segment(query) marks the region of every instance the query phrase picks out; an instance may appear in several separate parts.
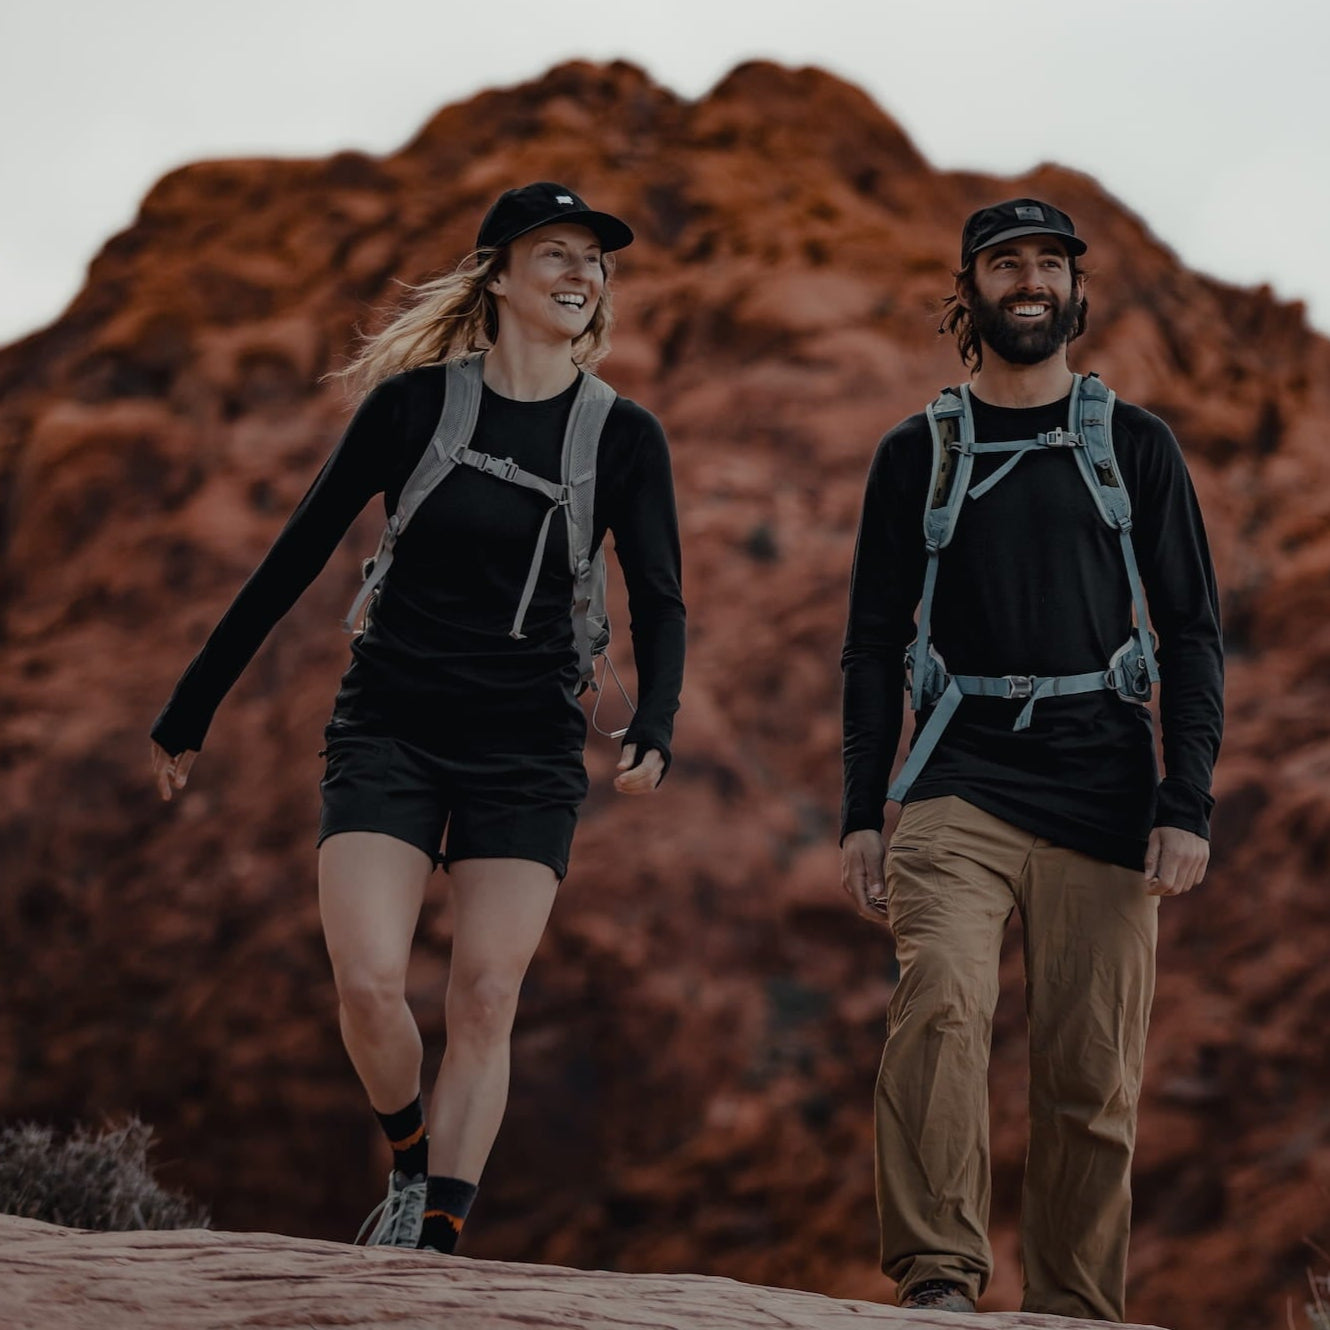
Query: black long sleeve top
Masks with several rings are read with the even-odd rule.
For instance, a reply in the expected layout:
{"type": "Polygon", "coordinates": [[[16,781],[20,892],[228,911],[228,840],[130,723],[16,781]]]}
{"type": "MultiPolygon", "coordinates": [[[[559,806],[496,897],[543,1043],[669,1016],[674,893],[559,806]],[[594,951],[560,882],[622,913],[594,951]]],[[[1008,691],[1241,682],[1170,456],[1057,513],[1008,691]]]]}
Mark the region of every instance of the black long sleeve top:
{"type": "MultiPolygon", "coordinates": [[[[428,496],[399,540],[365,631],[356,638],[330,722],[330,733],[384,733],[437,751],[539,753],[581,748],[586,722],[574,696],[578,678],[571,619],[572,579],[563,511],[556,513],[521,641],[508,635],[549,501],[493,476],[460,466],[428,496]]],[[[366,397],[326,463],[267,554],[185,672],[152,729],[152,738],[170,753],[200,748],[218,705],[267,635],[323,567],[349,526],[372,496],[382,494],[386,517],[433,435],[447,390],[443,366],[426,366],[389,378],[366,397]]],[[[645,408],[619,397],[610,411],[599,442],[594,512],[593,551],[609,531],[627,584],[639,703],[624,742],[659,750],[667,763],[682,677],[685,619],[680,587],[680,549],[668,450],[661,426],[645,408]]],[[[565,428],[577,383],[556,397],[538,402],[513,401],[485,388],[472,446],[557,482],[565,428]]]]}
{"type": "MultiPolygon", "coordinates": [[[[1028,730],[1012,731],[1021,701],[966,696],[905,801],[955,794],[1014,825],[1107,862],[1141,869],[1150,828],[1165,824],[1208,836],[1211,778],[1221,736],[1223,663],[1215,582],[1202,519],[1180,449],[1165,423],[1139,407],[1118,401],[1113,418],[1113,446],[1134,513],[1132,537],[1158,644],[1165,779],[1158,783],[1150,712],[1107,691],[1039,701],[1028,730]]],[[[1131,595],[1118,535],[1103,522],[1071,454],[1043,450],[1026,455],[1014,471],[981,498],[965,500],[953,540],[940,554],[932,638],[950,671],[966,675],[1069,674],[1104,668],[1131,628],[1131,595]]],[[[933,451],[925,415],[906,419],[883,438],[870,468],[855,558],[844,651],[844,791],[842,833],[882,827],[885,794],[903,720],[905,647],[913,640],[926,563],[922,526],[933,451]]],[[[977,440],[1019,440],[1068,424],[1069,399],[1031,409],[996,408],[973,398],[977,440]]],[[[990,454],[975,458],[974,483],[993,473],[1007,458],[990,454]]],[[[931,712],[916,716],[915,738],[931,712]]]]}

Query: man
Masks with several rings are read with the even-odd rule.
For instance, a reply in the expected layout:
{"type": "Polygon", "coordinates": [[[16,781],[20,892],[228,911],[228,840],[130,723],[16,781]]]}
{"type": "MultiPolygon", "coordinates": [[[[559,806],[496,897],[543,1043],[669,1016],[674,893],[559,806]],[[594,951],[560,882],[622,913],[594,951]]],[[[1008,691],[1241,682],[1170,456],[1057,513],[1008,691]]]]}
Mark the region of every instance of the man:
{"type": "Polygon", "coordinates": [[[1150,1004],[1159,899],[1188,892],[1206,872],[1211,777],[1222,726],[1222,656],[1214,578],[1200,514],[1179,448],[1165,423],[1068,369],[1067,345],[1085,329],[1084,277],[1076,263],[1087,247],[1064,212],[1035,199],[1017,199],[975,212],[964,226],[954,300],[943,326],[955,334],[972,381],[886,434],[871,465],[854,567],[845,651],[843,885],[864,917],[891,926],[900,968],[875,1099],[881,1261],[905,1306],[970,1311],[990,1280],[987,1069],[1001,938],[1013,909],[1023,918],[1030,1047],[1030,1136],[1020,1219],[1025,1311],[1123,1320],[1132,1151],[1150,1004]],[[901,726],[903,681],[918,713],[912,756],[889,794],[905,805],[888,850],[882,841],[883,805],[901,726]],[[1158,782],[1147,697],[1159,679],[1166,778],[1158,782]]]}

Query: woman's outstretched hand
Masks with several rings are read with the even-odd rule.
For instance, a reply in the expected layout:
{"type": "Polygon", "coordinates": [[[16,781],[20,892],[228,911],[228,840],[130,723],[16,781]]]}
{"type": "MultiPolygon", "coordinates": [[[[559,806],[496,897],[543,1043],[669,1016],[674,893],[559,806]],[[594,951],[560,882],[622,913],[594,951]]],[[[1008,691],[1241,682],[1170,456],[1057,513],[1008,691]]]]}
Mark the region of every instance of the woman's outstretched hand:
{"type": "Polygon", "coordinates": [[[640,763],[635,766],[637,745],[630,743],[624,745],[617,769],[619,773],[614,780],[615,789],[620,793],[634,795],[649,793],[657,787],[664,771],[664,761],[659,751],[653,748],[647,751],[640,763]]]}
{"type": "Polygon", "coordinates": [[[186,750],[174,757],[169,754],[159,745],[154,742],[152,746],[152,769],[162,800],[169,801],[173,798],[173,792],[184,788],[187,782],[188,776],[197,752],[192,750],[186,750]]]}

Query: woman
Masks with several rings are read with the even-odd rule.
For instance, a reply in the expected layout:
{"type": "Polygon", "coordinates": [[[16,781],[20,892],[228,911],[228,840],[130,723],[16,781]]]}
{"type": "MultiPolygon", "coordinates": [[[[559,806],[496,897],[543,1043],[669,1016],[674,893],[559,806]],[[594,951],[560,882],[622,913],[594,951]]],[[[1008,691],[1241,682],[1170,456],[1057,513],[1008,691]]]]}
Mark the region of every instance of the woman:
{"type": "MultiPolygon", "coordinates": [[[[343,1042],[393,1149],[394,1167],[369,1242],[453,1251],[501,1120],[508,1090],[509,1040],[520,984],[549,917],[586,787],[578,660],[570,610],[574,583],[562,506],[510,480],[513,470],[559,482],[566,423],[583,377],[606,353],[611,318],[606,256],[633,240],[623,221],[590,209],[568,188],[544,181],[504,193],[483,218],[475,252],[452,274],[419,289],[417,302],[368,343],[348,373],[369,391],[339,444],[264,560],[190,666],[152,729],[154,769],[163,799],[184,786],[214,711],[268,632],[314,578],[367,500],[381,492],[389,515],[439,425],[453,360],[483,351],[479,413],[469,445],[491,467],[459,466],[429,493],[396,544],[391,568],[378,586],[329,721],[319,843],[319,909],[338,991],[343,1042]],[[422,1045],[404,994],[409,950],[428,879],[437,862],[449,872],[456,914],[445,1015],[447,1045],[426,1125],[420,1085],[422,1045]]],[[[600,431],[594,485],[593,548],[611,530],[629,594],[640,701],[624,740],[615,788],[626,795],[647,794],[665,774],[685,646],[677,527],[667,447],[658,421],[635,403],[616,398],[600,431]]]]}

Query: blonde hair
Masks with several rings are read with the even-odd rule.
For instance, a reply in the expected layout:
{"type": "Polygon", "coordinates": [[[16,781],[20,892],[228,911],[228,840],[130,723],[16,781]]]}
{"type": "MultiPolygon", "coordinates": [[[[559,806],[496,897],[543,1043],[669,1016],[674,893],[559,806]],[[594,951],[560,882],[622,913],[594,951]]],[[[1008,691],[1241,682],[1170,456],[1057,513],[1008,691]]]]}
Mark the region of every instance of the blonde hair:
{"type": "MultiPolygon", "coordinates": [[[[415,286],[403,283],[408,293],[407,302],[380,332],[364,337],[359,351],[345,368],[333,375],[344,380],[355,397],[362,397],[383,380],[417,366],[439,363],[493,347],[499,331],[498,304],[488,284],[506,265],[509,247],[479,248],[468,254],[453,272],[415,286]]],[[[600,259],[606,280],[596,309],[585,331],[573,343],[573,362],[591,371],[610,353],[609,334],[613,320],[610,278],[613,269],[612,256],[606,255],[600,259]]]]}

